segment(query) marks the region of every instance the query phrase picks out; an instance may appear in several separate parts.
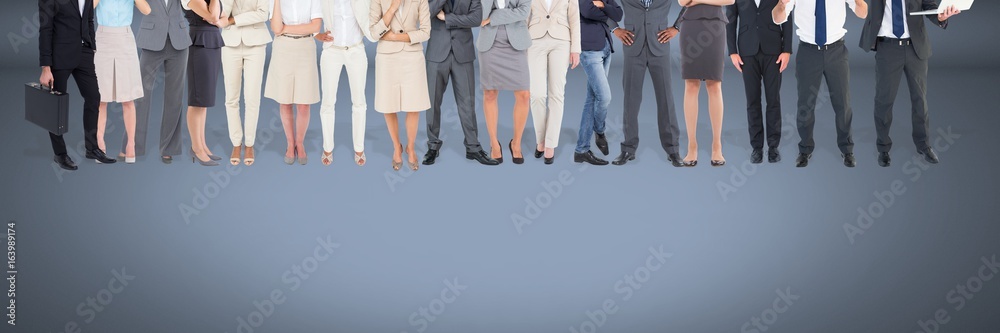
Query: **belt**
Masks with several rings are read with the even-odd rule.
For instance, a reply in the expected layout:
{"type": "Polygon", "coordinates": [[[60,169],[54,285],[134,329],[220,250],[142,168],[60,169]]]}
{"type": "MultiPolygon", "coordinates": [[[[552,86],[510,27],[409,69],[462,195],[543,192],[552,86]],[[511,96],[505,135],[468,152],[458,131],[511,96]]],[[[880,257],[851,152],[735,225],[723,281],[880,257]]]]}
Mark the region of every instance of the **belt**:
{"type": "Polygon", "coordinates": [[[341,50],[349,50],[349,49],[361,46],[363,46],[363,41],[361,42],[359,42],[353,45],[347,46],[343,46],[333,45],[331,44],[325,48],[333,48],[341,50]]]}
{"type": "Polygon", "coordinates": [[[313,37],[313,34],[303,35],[294,35],[282,34],[278,36],[280,37],[284,37],[292,39],[296,39],[311,38],[313,37]]]}
{"type": "Polygon", "coordinates": [[[908,46],[912,44],[911,40],[910,38],[900,39],[893,38],[887,37],[883,37],[879,36],[881,37],[877,37],[877,41],[880,42],[884,42],[888,43],[897,44],[900,46],[908,46]]]}
{"type": "Polygon", "coordinates": [[[818,45],[801,41],[801,44],[806,45],[807,45],[811,48],[815,48],[818,50],[826,50],[834,46],[838,46],[839,44],[843,44],[843,37],[839,40],[825,45],[818,45]]]}

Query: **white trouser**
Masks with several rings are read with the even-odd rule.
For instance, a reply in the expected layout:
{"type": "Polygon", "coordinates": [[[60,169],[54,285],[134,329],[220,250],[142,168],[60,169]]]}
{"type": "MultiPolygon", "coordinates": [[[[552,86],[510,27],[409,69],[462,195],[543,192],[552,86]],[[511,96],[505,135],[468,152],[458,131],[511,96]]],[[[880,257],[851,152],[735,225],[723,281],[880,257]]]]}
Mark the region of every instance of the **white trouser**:
{"type": "Polygon", "coordinates": [[[532,73],[530,83],[531,111],[537,143],[544,143],[545,148],[555,148],[558,144],[564,108],[564,94],[570,54],[570,42],[553,38],[546,34],[544,37],[532,40],[532,44],[527,51],[529,60],[529,72],[532,73]]]}
{"type": "Polygon", "coordinates": [[[324,151],[332,153],[334,146],[335,110],[338,88],[342,69],[346,68],[350,88],[352,107],[352,132],[354,152],[364,152],[364,139],[365,133],[367,104],[365,92],[368,64],[368,60],[364,45],[360,43],[354,46],[348,47],[331,46],[323,49],[321,57],[322,97],[320,114],[322,129],[324,151]]]}
{"type": "Polygon", "coordinates": [[[266,45],[252,46],[242,44],[233,47],[227,46],[222,48],[222,64],[225,86],[225,101],[230,138],[234,147],[244,144],[250,148],[254,145],[261,99],[262,84],[266,57],[266,45]],[[245,89],[243,93],[245,108],[245,123],[241,124],[240,109],[240,101],[241,89],[245,84],[245,89]]]}

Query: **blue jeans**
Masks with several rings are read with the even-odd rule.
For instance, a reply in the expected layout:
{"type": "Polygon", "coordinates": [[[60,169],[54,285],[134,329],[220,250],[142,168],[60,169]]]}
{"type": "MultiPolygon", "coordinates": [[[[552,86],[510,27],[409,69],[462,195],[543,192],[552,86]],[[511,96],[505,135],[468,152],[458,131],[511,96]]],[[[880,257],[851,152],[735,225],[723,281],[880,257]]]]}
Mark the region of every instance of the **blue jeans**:
{"type": "Polygon", "coordinates": [[[588,88],[579,130],[577,146],[575,152],[584,153],[590,150],[592,136],[594,132],[602,134],[605,132],[605,121],[612,97],[608,77],[611,59],[611,48],[606,44],[602,51],[582,51],[581,56],[581,64],[588,78],[588,88]]]}

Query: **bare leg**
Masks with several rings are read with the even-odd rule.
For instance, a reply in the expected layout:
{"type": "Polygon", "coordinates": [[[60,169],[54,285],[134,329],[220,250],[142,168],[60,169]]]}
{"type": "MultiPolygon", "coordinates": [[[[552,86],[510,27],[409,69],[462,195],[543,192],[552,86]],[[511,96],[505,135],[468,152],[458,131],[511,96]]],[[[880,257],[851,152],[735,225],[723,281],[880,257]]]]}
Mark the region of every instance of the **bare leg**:
{"type": "Polygon", "coordinates": [[[288,158],[295,158],[294,121],[292,111],[292,105],[288,104],[279,104],[279,113],[286,139],[287,147],[285,157],[288,158]]]}
{"type": "Polygon", "coordinates": [[[106,146],[104,138],[106,129],[107,109],[108,103],[102,102],[99,105],[99,111],[97,125],[97,136],[98,146],[100,150],[106,153],[106,146]]]}
{"type": "Polygon", "coordinates": [[[191,139],[191,146],[194,151],[197,158],[202,161],[206,161],[210,160],[207,153],[204,133],[206,113],[206,108],[196,107],[188,107],[187,117],[186,117],[188,125],[189,135],[191,139]]]}
{"type": "Polygon", "coordinates": [[[502,147],[499,145],[497,136],[498,118],[498,97],[499,91],[495,90],[484,90],[483,112],[486,119],[487,128],[490,139],[490,145],[491,149],[490,154],[491,158],[498,158],[502,156],[502,147]]]}
{"type": "Polygon", "coordinates": [[[401,145],[398,130],[399,132],[397,113],[386,113],[384,115],[388,131],[390,135],[393,145],[393,152],[392,159],[393,163],[402,163],[402,150],[400,146],[401,145]]]}
{"type": "Polygon", "coordinates": [[[521,151],[521,141],[528,116],[530,107],[530,93],[528,90],[514,91],[515,99],[515,104],[513,112],[513,117],[514,129],[512,145],[512,157],[523,158],[523,155],[521,151]]]}
{"type": "Polygon", "coordinates": [[[135,141],[136,115],[135,106],[133,101],[131,101],[122,103],[123,113],[123,118],[127,139],[126,147],[123,147],[122,151],[124,152],[126,157],[135,157],[135,151],[134,147],[135,141]]]}
{"type": "Polygon", "coordinates": [[[700,80],[685,80],[684,110],[686,130],[688,139],[688,150],[687,155],[684,159],[685,162],[696,161],[698,158],[698,147],[696,135],[699,109],[698,101],[700,88],[701,84],[700,80]]]}
{"type": "Polygon", "coordinates": [[[406,131],[408,142],[406,146],[406,151],[409,157],[408,160],[411,165],[417,165],[419,161],[415,149],[415,145],[418,129],[420,117],[420,112],[406,112],[406,131]]]}
{"type": "Polygon", "coordinates": [[[712,153],[712,160],[723,161],[721,136],[724,110],[721,81],[712,81],[706,81],[706,88],[709,99],[709,112],[713,134],[712,153]]]}
{"type": "Polygon", "coordinates": [[[310,120],[310,105],[296,105],[297,111],[295,122],[295,145],[297,148],[296,153],[300,156],[307,156],[304,146],[304,141],[310,120]]]}

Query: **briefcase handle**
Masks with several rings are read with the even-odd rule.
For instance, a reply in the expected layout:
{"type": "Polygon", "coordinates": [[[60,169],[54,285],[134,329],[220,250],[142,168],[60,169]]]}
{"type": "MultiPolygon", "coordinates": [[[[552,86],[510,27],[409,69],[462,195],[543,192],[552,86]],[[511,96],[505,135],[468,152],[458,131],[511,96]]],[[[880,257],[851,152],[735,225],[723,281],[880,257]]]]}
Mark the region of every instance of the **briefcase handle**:
{"type": "Polygon", "coordinates": [[[48,86],[42,85],[41,84],[36,82],[29,83],[33,88],[40,89],[47,91],[51,94],[54,95],[61,95],[64,93],[56,91],[48,86]]]}

